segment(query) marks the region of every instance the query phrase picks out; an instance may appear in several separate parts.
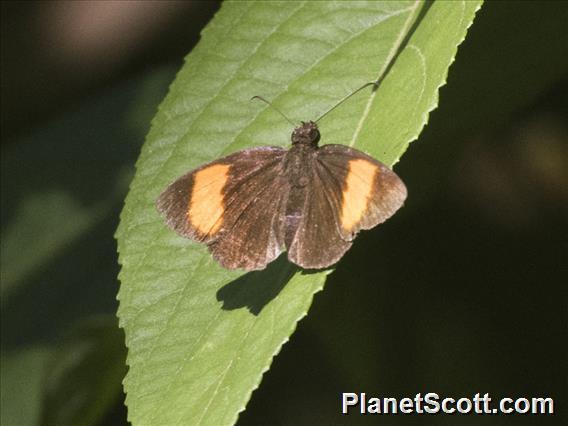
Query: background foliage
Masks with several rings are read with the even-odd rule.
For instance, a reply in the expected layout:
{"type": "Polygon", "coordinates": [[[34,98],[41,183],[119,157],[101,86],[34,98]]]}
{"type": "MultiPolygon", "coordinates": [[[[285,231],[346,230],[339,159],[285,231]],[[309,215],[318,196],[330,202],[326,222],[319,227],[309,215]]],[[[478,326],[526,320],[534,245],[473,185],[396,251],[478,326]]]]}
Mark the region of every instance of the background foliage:
{"type": "MultiPolygon", "coordinates": [[[[386,395],[406,395],[427,389],[458,396],[484,391],[497,395],[547,395],[566,401],[565,339],[562,271],[566,223],[566,124],[560,117],[566,117],[566,8],[560,3],[489,3],[481,10],[441,92],[440,108],[435,112],[419,143],[413,145],[397,169],[414,195],[393,224],[377,235],[362,235],[317,298],[309,315],[277,358],[239,420],[241,424],[267,423],[276,417],[293,424],[337,420],[339,391],[358,390],[386,395]],[[384,254],[379,269],[370,247],[384,254]],[[361,285],[349,285],[355,273],[361,285]]],[[[119,74],[108,89],[92,84],[81,100],[64,104],[51,119],[31,115],[21,122],[37,124],[13,129],[2,137],[2,424],[36,424],[39,419],[72,419],[73,409],[89,407],[85,423],[121,424],[125,421],[120,394],[121,369],[116,369],[125,354],[115,327],[99,316],[116,311],[116,251],[112,237],[123,197],[150,118],[173,76],[176,66],[138,72],[135,78],[119,74]],[[92,368],[110,373],[112,381],[84,374],[92,368]],[[115,395],[113,401],[100,400],[103,394],[115,395]]],[[[565,414],[560,406],[555,418],[486,418],[487,424],[557,424],[565,414]]],[[[420,420],[429,424],[456,424],[456,418],[438,416],[420,420]]],[[[5,70],[10,58],[2,57],[3,82],[17,78],[5,70]]],[[[407,419],[383,418],[384,423],[399,424],[407,419]]]]}

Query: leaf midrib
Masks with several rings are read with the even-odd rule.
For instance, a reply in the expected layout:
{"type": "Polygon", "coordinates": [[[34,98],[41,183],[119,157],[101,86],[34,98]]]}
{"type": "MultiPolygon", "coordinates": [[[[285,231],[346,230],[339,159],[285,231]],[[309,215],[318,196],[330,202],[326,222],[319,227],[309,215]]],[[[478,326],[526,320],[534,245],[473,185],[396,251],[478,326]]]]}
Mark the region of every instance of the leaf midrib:
{"type": "MultiPolygon", "coordinates": [[[[397,39],[388,54],[381,68],[378,73],[377,79],[374,81],[379,81],[384,78],[384,74],[393,60],[408,32],[410,24],[413,21],[414,15],[420,3],[420,0],[415,0],[414,5],[407,10],[411,11],[399,34],[397,39]]],[[[370,95],[362,115],[356,127],[351,140],[348,146],[353,147],[358,136],[370,112],[373,103],[376,97],[377,90],[373,90],[370,95]]]]}

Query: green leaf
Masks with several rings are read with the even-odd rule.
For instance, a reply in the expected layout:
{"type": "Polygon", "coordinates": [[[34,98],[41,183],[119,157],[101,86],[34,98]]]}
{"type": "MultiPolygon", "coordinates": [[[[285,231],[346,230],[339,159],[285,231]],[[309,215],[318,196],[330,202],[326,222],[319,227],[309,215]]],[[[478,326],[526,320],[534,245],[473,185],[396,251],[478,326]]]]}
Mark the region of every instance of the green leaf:
{"type": "Polygon", "coordinates": [[[320,122],[323,143],[341,143],[356,146],[392,166],[427,123],[428,113],[436,106],[438,88],[445,83],[447,72],[481,2],[434,2],[427,7],[417,0],[378,2],[226,2],[204,32],[202,40],[187,59],[156,116],[137,165],[137,170],[123,211],[117,236],[122,267],[119,316],[126,335],[129,371],[124,383],[130,420],[134,426],[158,424],[234,424],[276,354],[292,334],[298,321],[306,314],[315,293],[322,289],[328,271],[310,274],[299,270],[282,257],[263,271],[244,274],[222,269],[212,260],[205,247],[181,238],[168,229],[155,210],[154,201],[168,183],[199,164],[246,147],[265,145],[288,146],[292,128],[274,110],[248,100],[256,94],[266,97],[295,121],[314,119],[365,82],[385,77],[378,90],[360,92],[320,122]]]}

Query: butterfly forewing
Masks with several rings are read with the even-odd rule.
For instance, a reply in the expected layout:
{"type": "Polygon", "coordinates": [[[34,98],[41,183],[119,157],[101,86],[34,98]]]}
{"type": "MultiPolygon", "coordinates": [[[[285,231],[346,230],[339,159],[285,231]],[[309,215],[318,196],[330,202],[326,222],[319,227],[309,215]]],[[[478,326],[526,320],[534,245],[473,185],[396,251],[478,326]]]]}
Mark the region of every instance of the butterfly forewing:
{"type": "Polygon", "coordinates": [[[342,237],[350,242],[361,229],[369,229],[383,222],[395,213],[403,204],[407,193],[405,185],[395,173],[383,164],[360,151],[341,145],[325,145],[318,150],[318,167],[330,177],[323,180],[329,199],[340,200],[340,206],[334,210],[334,220],[342,237]],[[331,176],[335,176],[340,185],[333,181],[331,176]]]}
{"type": "Polygon", "coordinates": [[[277,170],[286,150],[276,147],[263,147],[244,150],[204,165],[188,173],[169,185],[156,202],[158,210],[165,216],[168,226],[184,237],[209,244],[216,240],[230,230],[241,214],[270,180],[270,176],[276,176],[277,170]]]}

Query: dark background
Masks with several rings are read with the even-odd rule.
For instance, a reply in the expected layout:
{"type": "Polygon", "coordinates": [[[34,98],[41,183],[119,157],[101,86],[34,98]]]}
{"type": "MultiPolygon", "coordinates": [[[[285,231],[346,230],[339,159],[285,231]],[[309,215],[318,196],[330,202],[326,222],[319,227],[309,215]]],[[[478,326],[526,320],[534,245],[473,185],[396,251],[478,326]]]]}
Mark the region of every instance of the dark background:
{"type": "MultiPolygon", "coordinates": [[[[352,424],[376,422],[383,424],[537,424],[556,425],[567,424],[566,313],[568,169],[568,2],[487,2],[481,9],[450,70],[447,85],[441,89],[439,106],[422,135],[412,144],[396,168],[410,190],[407,204],[387,225],[361,235],[316,298],[309,314],[277,357],[238,424],[352,424]],[[430,392],[457,398],[487,392],[493,397],[552,397],[555,401],[555,416],[340,416],[340,396],[343,391],[398,397],[430,392]]],[[[2,424],[126,424],[120,383],[124,370],[125,349],[115,320],[118,264],[113,234],[141,144],[157,107],[184,58],[219,5],[214,2],[1,2],[2,209],[2,424]]]]}

